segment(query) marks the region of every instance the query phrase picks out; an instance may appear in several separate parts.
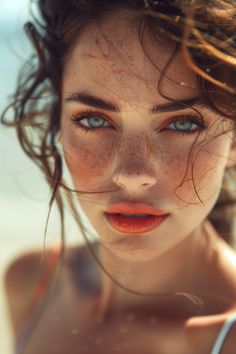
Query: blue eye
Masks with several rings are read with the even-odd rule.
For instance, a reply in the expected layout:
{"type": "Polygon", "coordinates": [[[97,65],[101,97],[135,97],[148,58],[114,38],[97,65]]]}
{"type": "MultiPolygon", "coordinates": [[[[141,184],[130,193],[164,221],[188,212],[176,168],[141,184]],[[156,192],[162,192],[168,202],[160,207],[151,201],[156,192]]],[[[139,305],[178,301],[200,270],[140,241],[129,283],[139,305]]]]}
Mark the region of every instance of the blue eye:
{"type": "Polygon", "coordinates": [[[93,116],[95,117],[92,117],[80,119],[80,124],[83,126],[93,129],[100,128],[108,126],[110,126],[108,122],[104,119],[99,117],[93,116]]]}
{"type": "Polygon", "coordinates": [[[181,117],[177,118],[177,119],[166,126],[170,130],[175,130],[176,132],[189,133],[194,133],[205,128],[205,126],[201,119],[197,116],[193,115],[182,115],[181,117]]]}
{"type": "Polygon", "coordinates": [[[72,116],[72,122],[78,126],[82,129],[86,131],[89,131],[98,130],[102,128],[110,128],[114,127],[109,123],[109,121],[104,118],[100,117],[99,114],[96,114],[92,112],[83,111],[85,112],[81,112],[77,115],[72,116]]]}

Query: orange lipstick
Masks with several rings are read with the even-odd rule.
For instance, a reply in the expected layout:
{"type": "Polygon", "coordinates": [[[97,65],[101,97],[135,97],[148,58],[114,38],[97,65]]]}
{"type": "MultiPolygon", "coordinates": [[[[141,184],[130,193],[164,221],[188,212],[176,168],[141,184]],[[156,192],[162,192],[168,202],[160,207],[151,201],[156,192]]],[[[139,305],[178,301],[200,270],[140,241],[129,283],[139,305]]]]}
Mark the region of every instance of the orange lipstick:
{"type": "Polygon", "coordinates": [[[141,203],[118,203],[108,208],[105,212],[106,217],[110,225],[115,229],[120,232],[125,233],[143,233],[151,231],[157,227],[166,219],[169,214],[159,209],[157,209],[149,205],[141,203]]]}

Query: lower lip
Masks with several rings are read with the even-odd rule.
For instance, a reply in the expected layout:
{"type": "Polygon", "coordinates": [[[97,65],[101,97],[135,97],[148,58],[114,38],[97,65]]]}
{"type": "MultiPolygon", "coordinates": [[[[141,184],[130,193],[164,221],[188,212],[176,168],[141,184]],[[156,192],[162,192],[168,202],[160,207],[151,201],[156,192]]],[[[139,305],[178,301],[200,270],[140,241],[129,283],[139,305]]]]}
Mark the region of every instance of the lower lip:
{"type": "Polygon", "coordinates": [[[125,233],[143,233],[151,231],[156,228],[167,218],[168,214],[164,215],[156,216],[152,215],[145,217],[127,217],[122,215],[116,214],[109,214],[105,213],[107,219],[111,226],[117,230],[117,231],[125,233]]]}

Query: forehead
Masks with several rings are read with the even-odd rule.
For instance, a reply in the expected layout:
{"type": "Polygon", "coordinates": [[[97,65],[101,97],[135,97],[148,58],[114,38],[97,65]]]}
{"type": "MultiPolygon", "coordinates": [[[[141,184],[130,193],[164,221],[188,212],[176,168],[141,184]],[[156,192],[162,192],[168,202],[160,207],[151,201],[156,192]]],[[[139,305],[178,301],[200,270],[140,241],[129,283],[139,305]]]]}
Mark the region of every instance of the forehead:
{"type": "Polygon", "coordinates": [[[63,78],[63,92],[68,93],[81,89],[101,94],[115,96],[121,101],[128,102],[132,104],[152,102],[153,98],[158,96],[161,103],[167,100],[159,95],[157,88],[158,83],[162,74],[164,78],[162,82],[161,92],[171,98],[180,100],[193,97],[198,94],[197,82],[195,73],[186,65],[180,50],[173,56],[176,44],[168,39],[163,39],[160,37],[154,40],[147,31],[144,32],[143,43],[140,41],[133,14],[127,13],[118,13],[98,23],[89,25],[80,35],[65,63],[63,78]],[[168,64],[168,69],[163,73],[168,64]]]}

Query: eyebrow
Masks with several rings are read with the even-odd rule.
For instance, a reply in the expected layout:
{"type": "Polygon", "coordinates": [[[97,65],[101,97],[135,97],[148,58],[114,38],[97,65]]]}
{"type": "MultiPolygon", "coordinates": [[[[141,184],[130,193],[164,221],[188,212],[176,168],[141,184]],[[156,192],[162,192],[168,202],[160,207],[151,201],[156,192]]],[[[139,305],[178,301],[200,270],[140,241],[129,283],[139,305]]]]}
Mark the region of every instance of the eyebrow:
{"type": "MultiPolygon", "coordinates": [[[[90,94],[86,92],[76,92],[74,93],[70,93],[65,99],[66,102],[75,102],[109,111],[119,113],[120,111],[119,107],[115,104],[111,102],[102,99],[96,96],[90,94]]],[[[159,113],[171,112],[181,110],[187,108],[192,105],[204,106],[205,102],[201,96],[190,98],[183,100],[165,103],[166,104],[159,104],[154,106],[150,111],[152,114],[159,113]]]]}

